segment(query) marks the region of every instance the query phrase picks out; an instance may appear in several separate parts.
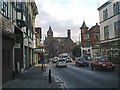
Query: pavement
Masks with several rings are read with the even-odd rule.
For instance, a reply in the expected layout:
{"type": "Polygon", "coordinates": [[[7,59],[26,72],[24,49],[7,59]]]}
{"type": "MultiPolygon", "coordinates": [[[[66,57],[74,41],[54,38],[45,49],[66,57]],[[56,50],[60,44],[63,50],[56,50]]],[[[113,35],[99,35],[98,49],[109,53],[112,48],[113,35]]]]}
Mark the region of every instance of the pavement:
{"type": "Polygon", "coordinates": [[[47,88],[58,88],[56,89],[60,88],[58,89],[63,90],[55,80],[53,76],[52,79],[52,83],[49,83],[49,79],[48,76],[49,76],[47,72],[46,71],[47,63],[45,66],[43,70],[42,71],[41,64],[38,64],[28,70],[23,72],[24,73],[21,73],[18,75],[17,76],[14,80],[9,81],[2,86],[3,90],[7,88],[18,88],[16,89],[21,88],[25,88],[23,89],[28,88],[40,88],[38,89],[42,88],[40,89],[47,88]]]}

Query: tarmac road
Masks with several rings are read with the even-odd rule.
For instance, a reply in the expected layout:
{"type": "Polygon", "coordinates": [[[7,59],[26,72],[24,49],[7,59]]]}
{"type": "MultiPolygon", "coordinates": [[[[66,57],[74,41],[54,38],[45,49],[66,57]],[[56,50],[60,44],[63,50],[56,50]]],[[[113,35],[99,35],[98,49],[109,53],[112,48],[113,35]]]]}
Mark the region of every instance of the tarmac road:
{"type": "Polygon", "coordinates": [[[52,74],[53,74],[63,81],[65,83],[66,87],[70,89],[71,88],[118,88],[118,72],[116,71],[103,71],[95,70],[91,70],[90,67],[77,67],[73,64],[75,63],[68,64],[67,68],[63,67],[58,68],[54,65],[56,64],[50,63],[49,62],[48,69],[51,69],[52,74]]]}

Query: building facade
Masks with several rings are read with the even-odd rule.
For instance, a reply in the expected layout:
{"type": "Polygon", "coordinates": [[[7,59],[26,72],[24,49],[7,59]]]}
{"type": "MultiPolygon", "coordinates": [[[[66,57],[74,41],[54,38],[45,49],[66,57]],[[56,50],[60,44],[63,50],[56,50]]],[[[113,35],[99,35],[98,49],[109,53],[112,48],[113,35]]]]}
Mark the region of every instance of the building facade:
{"type": "Polygon", "coordinates": [[[34,56],[35,64],[38,64],[40,61],[40,54],[43,53],[42,47],[43,49],[44,47],[45,46],[41,43],[42,35],[42,31],[41,27],[36,27],[35,30],[35,37],[34,50],[34,56]]]}
{"type": "Polygon", "coordinates": [[[96,22],[96,25],[91,27],[90,30],[85,23],[85,21],[83,21],[83,23],[80,29],[81,29],[81,56],[85,56],[86,57],[90,56],[92,58],[96,58],[94,57],[100,56],[100,27],[96,22]]]}
{"type": "Polygon", "coordinates": [[[35,2],[11,2],[8,0],[3,0],[1,1],[0,2],[0,6],[1,4],[0,11],[0,23],[2,27],[2,83],[4,83],[10,80],[15,77],[15,74],[21,72],[21,70],[26,68],[28,66],[32,65],[33,61],[33,52],[31,48],[33,48],[33,39],[32,39],[34,32],[34,24],[35,16],[38,14],[37,9],[35,2]]]}
{"type": "Polygon", "coordinates": [[[23,33],[24,37],[23,35],[24,39],[24,48],[23,46],[24,54],[24,67],[22,68],[27,69],[32,66],[33,66],[34,62],[35,64],[34,57],[34,41],[35,37],[34,39],[35,35],[35,18],[38,13],[37,7],[35,3],[36,2],[25,2],[26,4],[25,14],[26,16],[27,26],[23,28],[24,33],[23,31],[23,33]]]}
{"type": "Polygon", "coordinates": [[[44,42],[46,53],[48,56],[48,58],[53,58],[51,57],[58,56],[58,55],[63,53],[67,53],[71,54],[71,51],[73,47],[74,43],[71,38],[71,32],[69,28],[67,32],[67,37],[53,37],[53,32],[51,26],[49,26],[49,28],[47,32],[47,37],[45,37],[45,42],[44,42]]]}
{"type": "Polygon", "coordinates": [[[92,48],[92,52],[93,58],[95,58],[101,56],[101,52],[100,41],[100,27],[96,22],[96,25],[92,26],[89,30],[89,35],[90,45],[92,48]]]}
{"type": "Polygon", "coordinates": [[[109,58],[112,58],[112,60],[116,61],[114,62],[118,61],[119,48],[120,36],[120,0],[109,0],[109,1],[105,3],[100,7],[98,9],[99,13],[100,25],[100,36],[101,42],[100,42],[102,50],[102,55],[109,58]]]}

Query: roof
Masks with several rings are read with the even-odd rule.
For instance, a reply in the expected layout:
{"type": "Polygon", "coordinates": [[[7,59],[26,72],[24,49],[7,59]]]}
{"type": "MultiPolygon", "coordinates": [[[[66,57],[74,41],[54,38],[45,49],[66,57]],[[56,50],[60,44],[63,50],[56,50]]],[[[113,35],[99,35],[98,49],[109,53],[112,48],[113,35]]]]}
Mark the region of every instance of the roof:
{"type": "Polygon", "coordinates": [[[107,2],[103,4],[103,5],[98,8],[98,11],[102,10],[102,9],[111,3],[112,2],[107,1],[107,2]]]}
{"type": "Polygon", "coordinates": [[[52,31],[52,29],[50,25],[48,31],[52,31]]]}
{"type": "Polygon", "coordinates": [[[89,30],[89,31],[92,30],[93,30],[93,28],[97,27],[95,26],[100,27],[97,22],[96,25],[91,27],[89,30]]]}
{"type": "Polygon", "coordinates": [[[88,29],[88,28],[85,23],[85,21],[83,21],[83,23],[81,27],[80,28],[80,29],[84,28],[88,29]]]}

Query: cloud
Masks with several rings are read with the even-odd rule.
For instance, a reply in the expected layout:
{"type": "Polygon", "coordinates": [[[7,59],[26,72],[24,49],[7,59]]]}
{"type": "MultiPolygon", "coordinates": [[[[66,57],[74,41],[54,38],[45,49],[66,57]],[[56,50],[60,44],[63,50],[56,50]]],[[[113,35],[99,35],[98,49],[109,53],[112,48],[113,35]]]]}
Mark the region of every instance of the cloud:
{"type": "Polygon", "coordinates": [[[36,0],[37,8],[38,6],[39,15],[37,15],[36,20],[36,26],[38,26],[42,27],[43,32],[43,36],[47,36],[46,35],[48,28],[48,26],[51,25],[53,29],[54,35],[55,36],[60,36],[62,37],[67,36],[67,29],[71,29],[71,34],[72,38],[74,41],[78,41],[79,40],[79,36],[80,28],[84,19],[86,22],[87,26],[89,26],[89,28],[94,25],[95,25],[96,21],[98,24],[99,20],[99,15],[97,10],[98,6],[97,4],[97,0],[66,0],[36,0]]]}

